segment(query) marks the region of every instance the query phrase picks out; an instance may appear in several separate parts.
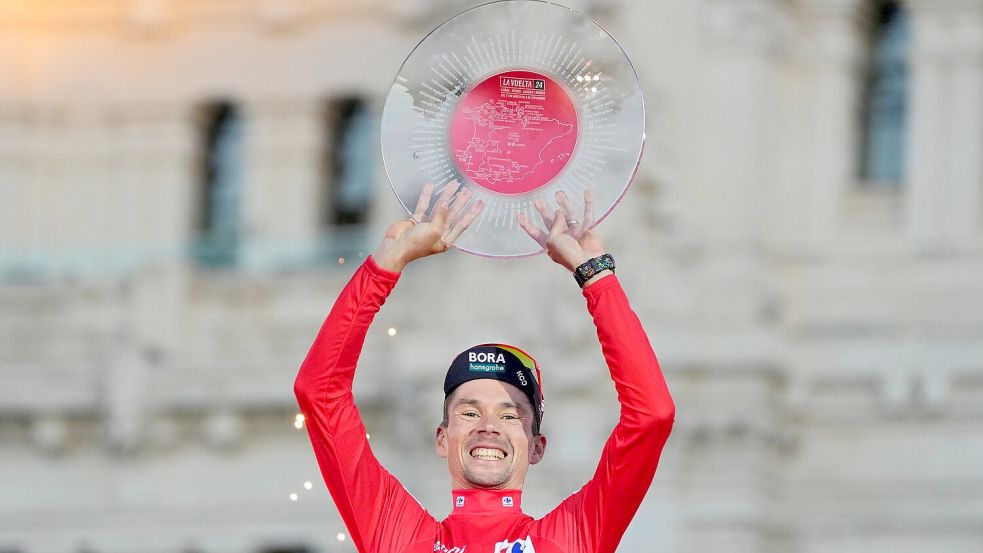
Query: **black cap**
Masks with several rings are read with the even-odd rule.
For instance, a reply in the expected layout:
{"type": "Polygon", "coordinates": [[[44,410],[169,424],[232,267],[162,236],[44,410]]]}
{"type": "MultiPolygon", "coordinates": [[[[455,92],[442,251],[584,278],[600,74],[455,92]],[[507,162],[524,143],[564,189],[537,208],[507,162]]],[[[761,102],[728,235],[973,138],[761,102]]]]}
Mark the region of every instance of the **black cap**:
{"type": "Polygon", "coordinates": [[[511,384],[527,395],[533,408],[537,426],[541,425],[544,408],[543,396],[540,386],[540,372],[538,364],[533,358],[519,348],[503,344],[481,344],[472,347],[459,354],[450,365],[444,383],[445,397],[449,396],[457,387],[468,381],[480,379],[493,379],[511,384]]]}

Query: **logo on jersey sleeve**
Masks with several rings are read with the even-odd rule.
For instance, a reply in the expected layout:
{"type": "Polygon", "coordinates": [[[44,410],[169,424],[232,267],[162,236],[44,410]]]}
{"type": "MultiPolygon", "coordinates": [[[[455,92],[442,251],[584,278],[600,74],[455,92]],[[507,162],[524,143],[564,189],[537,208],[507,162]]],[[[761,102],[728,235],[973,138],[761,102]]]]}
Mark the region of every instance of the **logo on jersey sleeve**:
{"type": "Polygon", "coordinates": [[[497,543],[493,553],[535,553],[531,537],[527,535],[525,539],[520,539],[513,541],[506,541],[497,543]]]}
{"type": "Polygon", "coordinates": [[[438,540],[435,544],[433,550],[434,553],[465,553],[467,545],[460,547],[450,547],[443,544],[438,540]]]}

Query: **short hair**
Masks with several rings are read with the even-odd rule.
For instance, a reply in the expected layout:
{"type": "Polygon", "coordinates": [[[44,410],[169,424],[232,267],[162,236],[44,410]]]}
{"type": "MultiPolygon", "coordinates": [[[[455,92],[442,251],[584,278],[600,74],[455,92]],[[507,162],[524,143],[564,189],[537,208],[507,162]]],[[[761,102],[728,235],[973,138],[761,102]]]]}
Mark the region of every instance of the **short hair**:
{"type": "MultiPolygon", "coordinates": [[[[439,427],[446,429],[449,421],[449,408],[452,397],[456,391],[456,389],[450,392],[452,393],[446,395],[443,404],[443,417],[439,427]]],[[[537,436],[541,435],[540,423],[537,417],[533,416],[532,419],[532,432],[533,436],[537,436]]],[[[536,408],[530,404],[530,405],[531,410],[536,408]]],[[[523,396],[527,401],[529,400],[523,396]]]]}

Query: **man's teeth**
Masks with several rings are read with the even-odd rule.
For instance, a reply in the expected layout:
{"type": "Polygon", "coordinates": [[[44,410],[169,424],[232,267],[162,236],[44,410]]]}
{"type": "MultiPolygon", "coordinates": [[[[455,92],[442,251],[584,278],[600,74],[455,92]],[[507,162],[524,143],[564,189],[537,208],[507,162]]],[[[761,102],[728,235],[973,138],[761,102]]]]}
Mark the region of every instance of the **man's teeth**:
{"type": "Polygon", "coordinates": [[[483,460],[499,460],[504,459],[505,455],[502,451],[496,449],[476,448],[470,453],[474,457],[483,460]]]}

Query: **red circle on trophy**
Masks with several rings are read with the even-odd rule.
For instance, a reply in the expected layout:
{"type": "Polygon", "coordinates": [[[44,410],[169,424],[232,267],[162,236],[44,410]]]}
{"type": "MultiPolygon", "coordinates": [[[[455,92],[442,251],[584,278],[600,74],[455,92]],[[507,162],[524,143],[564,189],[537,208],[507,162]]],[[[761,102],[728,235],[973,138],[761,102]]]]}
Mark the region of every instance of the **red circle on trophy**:
{"type": "Polygon", "coordinates": [[[577,142],[578,128],[576,109],[569,95],[564,88],[546,75],[529,71],[509,71],[486,78],[463,96],[457,105],[450,121],[450,146],[458,170],[476,184],[491,191],[506,194],[521,194],[528,193],[551,182],[563,169],[572,156],[577,142]]]}
{"type": "Polygon", "coordinates": [[[430,196],[431,209],[440,197],[453,198],[460,209],[452,209],[452,219],[481,210],[453,245],[467,252],[490,257],[519,257],[543,252],[543,246],[530,235],[528,223],[545,230],[544,213],[550,214],[562,208],[570,221],[578,220],[582,231],[605,219],[626,192],[637,170],[645,140],[645,109],[638,78],[625,52],[609,33],[589,17],[559,4],[538,0],[503,0],[475,7],[448,20],[426,35],[403,62],[386,98],[381,127],[382,158],[394,192],[407,213],[414,213],[425,189],[430,196]]]}

